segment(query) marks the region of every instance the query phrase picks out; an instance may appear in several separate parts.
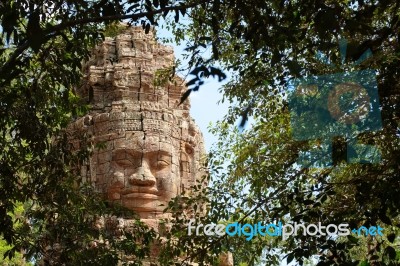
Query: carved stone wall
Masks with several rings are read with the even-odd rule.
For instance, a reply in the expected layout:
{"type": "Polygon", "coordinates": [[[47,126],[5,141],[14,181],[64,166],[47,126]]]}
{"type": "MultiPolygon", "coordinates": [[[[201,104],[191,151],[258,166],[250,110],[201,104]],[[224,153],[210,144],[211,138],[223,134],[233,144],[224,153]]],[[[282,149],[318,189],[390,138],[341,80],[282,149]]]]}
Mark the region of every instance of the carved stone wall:
{"type": "MultiPolygon", "coordinates": [[[[96,147],[88,165],[81,168],[82,176],[110,201],[119,203],[139,214],[143,221],[157,230],[161,219],[170,215],[162,212],[171,198],[190,191],[190,186],[196,184],[204,173],[203,156],[205,152],[202,134],[189,113],[190,105],[188,100],[178,106],[182,93],[187,90],[182,79],[176,76],[171,80],[158,78],[159,71],[174,67],[173,48],[156,43],[153,31],[146,35],[141,27],[130,27],[114,38],[108,38],[94,50],[92,58],[84,65],[85,77],[77,93],[91,104],[90,112],[85,116],[76,120],[71,126],[71,132],[88,134],[96,147]]],[[[129,227],[129,218],[121,222],[129,227]]],[[[76,140],[74,148],[79,148],[76,140]]]]}

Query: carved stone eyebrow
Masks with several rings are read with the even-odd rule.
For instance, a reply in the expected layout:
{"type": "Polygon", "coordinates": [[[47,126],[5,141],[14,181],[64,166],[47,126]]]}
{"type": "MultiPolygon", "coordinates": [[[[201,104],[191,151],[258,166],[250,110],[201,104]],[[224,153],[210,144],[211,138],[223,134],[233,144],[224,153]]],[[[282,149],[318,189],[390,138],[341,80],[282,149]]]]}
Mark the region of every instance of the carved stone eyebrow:
{"type": "Polygon", "coordinates": [[[146,151],[131,149],[117,149],[112,152],[112,160],[119,160],[137,158],[142,158],[142,156],[147,154],[150,155],[152,154],[157,155],[158,160],[160,158],[167,159],[171,160],[173,154],[169,151],[161,150],[150,151],[146,151]]]}
{"type": "Polygon", "coordinates": [[[134,158],[141,158],[142,156],[142,152],[140,151],[135,150],[131,149],[117,149],[112,152],[112,160],[120,160],[134,158]]]}

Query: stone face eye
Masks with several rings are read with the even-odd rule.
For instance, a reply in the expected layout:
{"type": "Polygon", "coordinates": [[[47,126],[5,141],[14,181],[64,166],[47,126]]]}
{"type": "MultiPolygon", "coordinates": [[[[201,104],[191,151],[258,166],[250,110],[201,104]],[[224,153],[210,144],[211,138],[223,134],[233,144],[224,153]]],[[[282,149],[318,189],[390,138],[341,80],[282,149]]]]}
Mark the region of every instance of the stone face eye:
{"type": "Polygon", "coordinates": [[[165,168],[169,166],[170,164],[170,163],[164,160],[159,160],[157,163],[158,170],[159,168],[160,170],[165,168]]]}
{"type": "Polygon", "coordinates": [[[170,168],[171,163],[172,159],[171,154],[167,152],[161,151],[158,154],[158,156],[154,163],[154,167],[155,166],[157,170],[162,170],[170,168]]]}
{"type": "Polygon", "coordinates": [[[134,151],[129,151],[128,153],[126,149],[122,150],[118,150],[113,152],[111,161],[117,165],[117,166],[126,168],[130,168],[134,169],[141,166],[142,160],[142,153],[134,151]]]}

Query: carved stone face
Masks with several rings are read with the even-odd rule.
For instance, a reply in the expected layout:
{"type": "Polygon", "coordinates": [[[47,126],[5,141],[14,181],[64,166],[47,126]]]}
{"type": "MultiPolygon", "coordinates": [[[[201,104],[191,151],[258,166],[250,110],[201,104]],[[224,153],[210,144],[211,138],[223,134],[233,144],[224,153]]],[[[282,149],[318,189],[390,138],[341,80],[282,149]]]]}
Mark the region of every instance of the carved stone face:
{"type": "Polygon", "coordinates": [[[96,176],[95,185],[99,191],[102,191],[108,200],[118,203],[138,213],[141,218],[152,218],[161,217],[165,208],[170,200],[178,195],[194,183],[200,172],[195,170],[201,165],[195,159],[194,146],[186,141],[174,138],[167,134],[150,132],[137,131],[125,132],[121,135],[116,130],[110,134],[95,137],[96,143],[102,143],[103,148],[96,150],[92,156],[91,175],[96,176]]]}
{"type": "Polygon", "coordinates": [[[167,205],[170,199],[178,195],[180,191],[180,187],[183,182],[178,163],[180,151],[179,146],[175,147],[169,143],[160,143],[159,136],[146,136],[142,133],[138,133],[131,139],[126,139],[113,143],[116,144],[111,152],[111,158],[109,170],[105,176],[106,190],[108,199],[114,201],[119,201],[124,206],[137,212],[140,216],[144,218],[162,213],[162,211],[167,205]]]}

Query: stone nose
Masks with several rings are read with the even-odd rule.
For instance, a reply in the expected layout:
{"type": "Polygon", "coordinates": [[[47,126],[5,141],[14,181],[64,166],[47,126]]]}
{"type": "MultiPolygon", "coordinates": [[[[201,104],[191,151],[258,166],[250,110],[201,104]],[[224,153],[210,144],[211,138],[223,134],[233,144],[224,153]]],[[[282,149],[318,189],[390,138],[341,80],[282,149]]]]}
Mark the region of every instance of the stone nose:
{"type": "Polygon", "coordinates": [[[147,164],[148,163],[143,163],[143,165],[141,167],[137,168],[136,172],[132,174],[129,178],[129,182],[131,185],[148,186],[154,186],[156,183],[156,179],[153,175],[147,164]]]}

